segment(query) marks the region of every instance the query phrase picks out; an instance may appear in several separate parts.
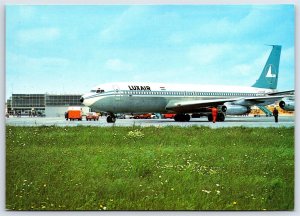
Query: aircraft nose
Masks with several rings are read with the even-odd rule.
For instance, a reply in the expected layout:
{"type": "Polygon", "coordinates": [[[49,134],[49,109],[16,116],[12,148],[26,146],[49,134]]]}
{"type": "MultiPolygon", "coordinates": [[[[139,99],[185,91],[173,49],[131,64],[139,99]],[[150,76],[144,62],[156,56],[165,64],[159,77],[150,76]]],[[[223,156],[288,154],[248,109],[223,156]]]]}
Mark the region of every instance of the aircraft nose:
{"type": "Polygon", "coordinates": [[[88,107],[92,106],[98,99],[97,97],[94,96],[96,95],[89,93],[82,95],[79,100],[80,100],[80,102],[84,105],[88,107]]]}
{"type": "Polygon", "coordinates": [[[84,98],[82,96],[80,99],[81,104],[82,103],[84,102],[84,98]]]}

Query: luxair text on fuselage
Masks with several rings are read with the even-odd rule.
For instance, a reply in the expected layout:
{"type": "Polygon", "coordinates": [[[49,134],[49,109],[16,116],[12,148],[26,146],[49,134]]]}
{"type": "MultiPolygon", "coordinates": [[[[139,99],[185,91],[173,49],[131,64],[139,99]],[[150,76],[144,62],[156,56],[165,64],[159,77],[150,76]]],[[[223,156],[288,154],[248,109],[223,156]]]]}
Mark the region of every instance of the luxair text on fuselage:
{"type": "Polygon", "coordinates": [[[151,90],[150,86],[142,86],[132,85],[128,85],[129,89],[132,90],[140,90],[151,91],[151,90]]]}

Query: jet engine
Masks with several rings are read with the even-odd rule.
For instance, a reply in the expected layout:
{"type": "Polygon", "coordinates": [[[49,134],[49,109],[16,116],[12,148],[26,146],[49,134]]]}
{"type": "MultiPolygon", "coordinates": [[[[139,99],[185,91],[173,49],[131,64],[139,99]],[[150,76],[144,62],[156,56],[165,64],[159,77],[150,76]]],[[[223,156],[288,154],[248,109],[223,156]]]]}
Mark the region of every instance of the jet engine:
{"type": "Polygon", "coordinates": [[[250,113],[251,109],[251,108],[247,106],[237,105],[229,105],[225,106],[227,107],[226,115],[241,115],[245,114],[250,113]]]}
{"type": "Polygon", "coordinates": [[[281,108],[286,111],[294,111],[294,101],[292,100],[284,99],[280,101],[279,104],[280,108],[281,108]]]}
{"type": "Polygon", "coordinates": [[[218,105],[218,110],[220,110],[225,113],[227,110],[227,106],[223,105],[219,106],[218,105]]]}

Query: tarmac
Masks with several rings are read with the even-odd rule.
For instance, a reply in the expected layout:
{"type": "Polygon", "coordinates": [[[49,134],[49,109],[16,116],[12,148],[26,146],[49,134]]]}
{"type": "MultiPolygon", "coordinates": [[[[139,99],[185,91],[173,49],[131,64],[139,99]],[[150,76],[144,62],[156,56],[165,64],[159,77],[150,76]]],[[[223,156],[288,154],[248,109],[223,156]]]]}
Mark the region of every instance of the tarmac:
{"type": "Polygon", "coordinates": [[[84,119],[81,121],[67,121],[62,117],[57,117],[53,118],[47,117],[12,117],[6,118],[6,125],[15,126],[59,126],[63,127],[76,126],[97,126],[101,127],[118,126],[139,126],[144,127],[153,126],[157,127],[174,126],[184,127],[195,126],[204,126],[212,128],[231,127],[237,127],[241,126],[246,127],[295,127],[295,116],[279,116],[279,122],[277,123],[274,122],[274,117],[270,117],[238,116],[226,116],[225,122],[219,122],[213,123],[208,121],[206,117],[200,118],[193,118],[188,122],[176,122],[172,119],[117,119],[115,123],[106,123],[106,117],[99,118],[99,121],[87,121],[84,119]]]}

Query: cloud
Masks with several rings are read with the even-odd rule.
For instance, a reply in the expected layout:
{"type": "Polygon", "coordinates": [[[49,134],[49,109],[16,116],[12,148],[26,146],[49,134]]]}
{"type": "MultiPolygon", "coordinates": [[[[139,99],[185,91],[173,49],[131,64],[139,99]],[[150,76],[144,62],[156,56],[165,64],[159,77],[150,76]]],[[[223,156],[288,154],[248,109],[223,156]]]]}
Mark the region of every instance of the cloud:
{"type": "Polygon", "coordinates": [[[24,5],[20,7],[18,7],[19,12],[20,20],[29,20],[33,18],[36,12],[36,11],[35,7],[28,5],[24,5]]]}
{"type": "Polygon", "coordinates": [[[194,63],[201,65],[213,64],[216,61],[220,59],[220,57],[221,57],[230,50],[230,45],[224,44],[203,44],[199,45],[195,45],[191,47],[188,53],[188,56],[190,60],[194,63]]]}
{"type": "Polygon", "coordinates": [[[108,59],[105,63],[105,68],[109,70],[118,72],[121,71],[130,71],[134,69],[132,68],[134,68],[132,64],[122,61],[124,60],[116,59],[108,59]]]}
{"type": "Polygon", "coordinates": [[[184,36],[181,32],[177,32],[175,33],[171,33],[171,35],[169,37],[166,42],[172,44],[176,44],[174,45],[180,44],[184,42],[184,36]]]}
{"type": "Polygon", "coordinates": [[[131,6],[126,10],[119,16],[114,20],[105,28],[100,32],[100,38],[105,41],[108,42],[127,38],[131,35],[135,32],[130,30],[132,30],[134,26],[138,26],[141,20],[142,17],[143,21],[145,19],[145,15],[148,14],[147,9],[147,7],[143,6],[131,6]]]}
{"type": "MultiPolygon", "coordinates": [[[[42,78],[49,83],[51,79],[57,81],[65,76],[73,80],[66,85],[74,86],[75,78],[82,77],[82,70],[89,78],[98,75],[102,77],[100,81],[95,79],[86,82],[106,82],[132,79],[145,81],[145,77],[154,82],[177,82],[181,83],[251,85],[259,76],[271,49],[262,44],[282,44],[284,49],[293,43],[293,31],[287,31],[287,25],[292,25],[288,29],[294,29],[294,20],[281,14],[289,14],[291,10],[286,10],[280,6],[280,13],[275,13],[274,6],[267,6],[268,10],[263,9],[260,5],[256,7],[246,6],[217,7],[183,6],[124,6],[102,7],[85,10],[75,10],[71,13],[69,7],[59,9],[60,13],[52,13],[57,11],[57,7],[44,7],[25,8],[23,15],[25,22],[13,13],[8,13],[15,25],[9,25],[8,32],[9,37],[7,51],[25,55],[16,57],[14,62],[6,65],[14,70],[6,74],[12,78],[17,70],[21,76],[18,83],[26,82],[23,75],[24,71],[37,83],[35,76],[39,72],[57,75],[52,78],[48,75],[41,74],[42,78]],[[64,35],[66,31],[65,21],[71,17],[74,24],[67,28],[68,34],[64,35]],[[41,20],[42,15],[50,20],[41,20]],[[33,58],[37,55],[45,58],[33,58]]],[[[282,50],[280,83],[285,76],[293,71],[291,62],[293,57],[292,50],[288,51],[282,50]]]]}
{"type": "Polygon", "coordinates": [[[281,58],[281,63],[284,64],[291,64],[291,62],[293,66],[294,64],[294,54],[295,52],[294,47],[292,47],[285,49],[283,47],[282,51],[281,58]]]}
{"type": "Polygon", "coordinates": [[[278,88],[282,90],[294,89],[295,83],[295,69],[294,65],[295,61],[294,54],[294,47],[290,47],[286,49],[283,48],[282,51],[281,57],[280,68],[279,77],[278,88]]]}
{"type": "Polygon", "coordinates": [[[67,68],[70,64],[69,60],[64,58],[48,57],[31,57],[24,55],[8,53],[6,61],[7,61],[7,74],[9,75],[26,76],[31,74],[34,76],[49,72],[56,73],[56,71],[67,68]],[[13,71],[14,73],[11,72],[13,71]]]}
{"type": "Polygon", "coordinates": [[[252,68],[252,66],[247,64],[241,64],[233,66],[232,71],[238,75],[246,76],[250,74],[251,74],[252,68]]]}
{"type": "Polygon", "coordinates": [[[270,52],[271,48],[259,45],[240,44],[228,43],[209,43],[207,44],[200,44],[193,46],[191,46],[186,55],[187,59],[186,63],[190,65],[190,67],[195,69],[188,73],[193,77],[192,82],[197,82],[205,84],[214,84],[237,85],[249,86],[253,84],[260,74],[270,52]]]}
{"type": "Polygon", "coordinates": [[[202,43],[226,41],[238,41],[241,43],[252,43],[259,38],[264,43],[268,43],[269,40],[265,37],[272,33],[278,34],[278,25],[275,29],[269,24],[275,21],[274,14],[277,9],[271,8],[265,8],[260,6],[248,7],[244,7],[241,13],[236,7],[231,11],[224,11],[224,14],[220,15],[214,15],[215,11],[211,10],[202,16],[200,15],[195,17],[195,20],[187,22],[183,17],[176,20],[178,26],[183,26],[182,29],[186,29],[185,25],[190,27],[192,31],[180,31],[180,28],[175,31],[170,33],[168,37],[168,42],[170,43],[183,42],[188,43],[201,41],[202,43]],[[236,16],[229,13],[238,13],[236,16]]]}
{"type": "Polygon", "coordinates": [[[60,36],[60,30],[57,28],[33,28],[35,29],[20,30],[18,33],[18,40],[22,43],[35,43],[51,41],[58,39],[60,36]]]}
{"type": "Polygon", "coordinates": [[[66,82],[67,78],[71,77],[71,80],[75,80],[76,75],[70,76],[71,72],[70,67],[72,66],[70,61],[64,58],[50,57],[31,57],[24,55],[12,53],[7,53],[6,62],[6,77],[7,89],[11,91],[13,90],[16,92],[28,92],[37,93],[39,92],[43,93],[52,89],[61,89],[66,82]]]}

